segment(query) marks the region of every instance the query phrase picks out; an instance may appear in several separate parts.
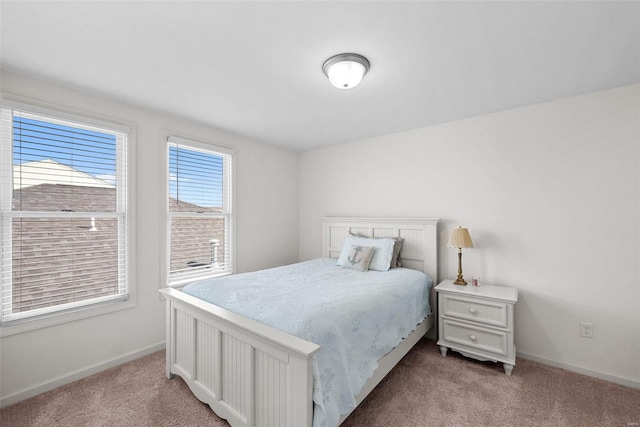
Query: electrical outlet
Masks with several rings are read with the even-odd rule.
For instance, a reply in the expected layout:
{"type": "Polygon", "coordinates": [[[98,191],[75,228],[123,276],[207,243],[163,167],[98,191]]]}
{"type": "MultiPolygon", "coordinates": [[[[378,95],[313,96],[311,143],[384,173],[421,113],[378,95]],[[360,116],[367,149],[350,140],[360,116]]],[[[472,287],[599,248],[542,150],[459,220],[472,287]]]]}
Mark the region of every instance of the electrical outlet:
{"type": "Polygon", "coordinates": [[[585,322],[580,322],[580,334],[582,337],[593,338],[593,326],[591,323],[585,322]]]}

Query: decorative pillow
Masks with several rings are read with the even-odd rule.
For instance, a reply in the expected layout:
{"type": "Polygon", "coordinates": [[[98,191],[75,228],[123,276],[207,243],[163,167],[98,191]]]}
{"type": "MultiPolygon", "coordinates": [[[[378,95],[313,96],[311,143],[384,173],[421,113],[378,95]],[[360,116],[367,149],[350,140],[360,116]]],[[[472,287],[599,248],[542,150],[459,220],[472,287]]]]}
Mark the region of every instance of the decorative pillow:
{"type": "MultiPolygon", "coordinates": [[[[402,261],[400,255],[401,250],[404,242],[404,237],[386,237],[395,241],[392,258],[392,260],[389,268],[402,267],[402,261]]],[[[362,235],[350,232],[349,230],[349,235],[356,237],[368,238],[366,236],[362,235]]],[[[375,239],[380,239],[379,237],[375,239]]]]}
{"type": "Polygon", "coordinates": [[[343,246],[337,265],[344,266],[347,261],[352,244],[367,247],[373,247],[375,250],[369,266],[369,270],[386,271],[390,268],[393,255],[394,240],[389,238],[384,238],[376,239],[351,236],[346,236],[343,246]]]}
{"type": "Polygon", "coordinates": [[[404,241],[404,237],[395,237],[394,240],[395,241],[394,250],[392,261],[391,268],[398,267],[402,267],[402,261],[400,255],[401,250],[403,246],[404,241]]]}
{"type": "Polygon", "coordinates": [[[347,259],[343,266],[343,267],[360,271],[367,271],[374,254],[376,248],[370,247],[366,247],[358,245],[352,245],[348,253],[347,259]]]}

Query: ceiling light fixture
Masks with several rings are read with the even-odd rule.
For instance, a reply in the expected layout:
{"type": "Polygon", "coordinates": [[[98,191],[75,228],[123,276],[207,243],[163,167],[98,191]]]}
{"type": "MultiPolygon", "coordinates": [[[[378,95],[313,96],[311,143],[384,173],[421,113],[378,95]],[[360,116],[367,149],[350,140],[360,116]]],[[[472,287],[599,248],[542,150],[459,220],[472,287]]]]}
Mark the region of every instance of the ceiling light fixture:
{"type": "Polygon", "coordinates": [[[368,71],[370,67],[369,61],[364,57],[360,55],[352,53],[343,53],[334,56],[325,61],[322,68],[325,75],[326,75],[333,86],[339,89],[350,89],[355,87],[360,84],[364,76],[368,71]]]}

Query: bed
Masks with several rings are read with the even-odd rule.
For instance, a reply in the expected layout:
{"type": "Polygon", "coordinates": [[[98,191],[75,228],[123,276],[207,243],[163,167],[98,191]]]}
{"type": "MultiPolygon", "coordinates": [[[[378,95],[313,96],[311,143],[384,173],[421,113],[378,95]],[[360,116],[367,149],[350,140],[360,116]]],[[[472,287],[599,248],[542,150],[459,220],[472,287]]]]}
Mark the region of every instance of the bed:
{"type": "MultiPolygon", "coordinates": [[[[234,426],[313,426],[314,356],[320,349],[319,345],[205,301],[176,289],[168,288],[160,291],[166,299],[167,334],[166,377],[181,376],[197,398],[206,403],[221,417],[234,426]]],[[[375,237],[404,237],[404,243],[401,255],[403,267],[424,272],[437,284],[437,219],[418,219],[324,218],[323,223],[322,258],[338,258],[342,249],[343,243],[350,233],[375,237]]],[[[355,398],[355,405],[359,404],[421,337],[435,325],[435,299],[432,286],[430,298],[432,311],[408,336],[378,361],[376,369],[355,398]]],[[[337,423],[341,422],[349,415],[345,412],[337,423]]]]}

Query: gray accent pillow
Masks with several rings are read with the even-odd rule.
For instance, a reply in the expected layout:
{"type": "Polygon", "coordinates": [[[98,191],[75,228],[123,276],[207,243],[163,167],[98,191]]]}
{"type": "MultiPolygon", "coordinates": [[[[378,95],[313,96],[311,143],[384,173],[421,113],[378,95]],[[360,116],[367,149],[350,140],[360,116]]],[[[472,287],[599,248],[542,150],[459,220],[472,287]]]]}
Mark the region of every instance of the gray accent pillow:
{"type": "Polygon", "coordinates": [[[402,261],[400,255],[401,250],[403,246],[404,241],[404,237],[394,237],[396,238],[391,238],[396,241],[395,242],[394,249],[394,253],[392,259],[392,268],[397,267],[402,267],[402,261]]]}

